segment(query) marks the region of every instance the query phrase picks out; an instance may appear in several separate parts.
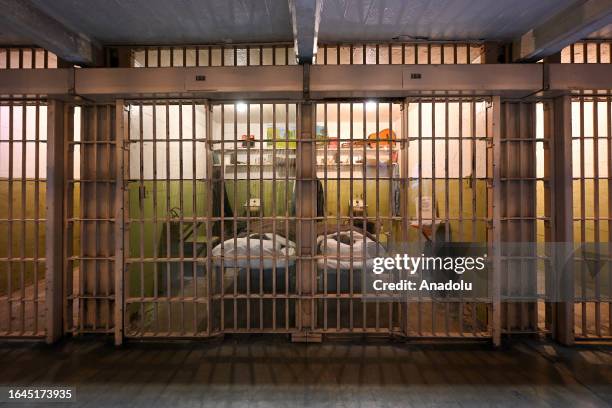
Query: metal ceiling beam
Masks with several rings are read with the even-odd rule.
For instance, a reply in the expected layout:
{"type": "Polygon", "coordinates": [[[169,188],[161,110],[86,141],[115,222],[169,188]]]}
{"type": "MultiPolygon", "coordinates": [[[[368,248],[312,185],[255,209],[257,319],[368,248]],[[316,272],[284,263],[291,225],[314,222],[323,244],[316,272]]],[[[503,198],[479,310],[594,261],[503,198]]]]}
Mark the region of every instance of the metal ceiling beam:
{"type": "Polygon", "coordinates": [[[317,50],[317,41],[321,12],[324,0],[288,0],[292,21],[294,44],[297,57],[300,64],[309,63],[313,63],[313,58],[316,54],[317,50]]]}
{"type": "Polygon", "coordinates": [[[62,60],[81,65],[92,66],[100,62],[102,53],[100,47],[83,34],[71,31],[61,23],[38,9],[28,0],[0,0],[0,7],[2,11],[0,15],[0,25],[6,27],[7,31],[26,37],[35,44],[55,54],[62,60]]]}
{"type": "Polygon", "coordinates": [[[585,38],[592,33],[612,22],[612,0],[581,0],[514,40],[513,45],[513,61],[534,62],[560,51],[566,46],[585,38]]]}
{"type": "MultiPolygon", "coordinates": [[[[530,96],[555,96],[596,89],[600,95],[609,95],[612,91],[612,78],[609,74],[609,64],[455,64],[445,65],[314,65],[310,67],[309,93],[312,99],[365,98],[399,98],[409,96],[426,96],[495,95],[515,99],[530,96]]],[[[0,99],[47,97],[64,100],[80,97],[96,101],[113,101],[119,98],[204,98],[214,100],[288,100],[303,99],[303,66],[258,66],[245,67],[105,68],[55,69],[44,70],[16,69],[0,70],[0,99]]]]}

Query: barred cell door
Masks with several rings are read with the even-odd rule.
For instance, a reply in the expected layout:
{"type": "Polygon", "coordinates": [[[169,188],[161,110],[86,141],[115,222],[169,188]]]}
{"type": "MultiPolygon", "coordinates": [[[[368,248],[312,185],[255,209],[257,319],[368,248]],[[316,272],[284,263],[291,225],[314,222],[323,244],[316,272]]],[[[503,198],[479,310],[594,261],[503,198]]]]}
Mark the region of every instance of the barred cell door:
{"type": "MultiPolygon", "coordinates": [[[[462,97],[458,98],[413,98],[406,100],[405,111],[407,148],[404,155],[403,174],[406,180],[406,203],[404,211],[404,238],[409,253],[437,256],[437,248],[444,248],[446,243],[467,243],[486,246],[492,238],[492,199],[492,162],[493,158],[491,126],[491,104],[489,99],[462,97]]],[[[408,296],[401,310],[403,314],[403,333],[409,337],[491,337],[494,325],[493,316],[494,289],[491,264],[487,274],[481,276],[465,273],[464,277],[474,285],[471,291],[454,290],[449,292],[419,291],[408,296]]],[[[444,282],[457,279],[454,272],[445,275],[437,273],[428,275],[421,269],[419,279],[444,282]]]]}
{"type": "Polygon", "coordinates": [[[393,297],[373,290],[372,258],[386,256],[389,249],[402,241],[402,226],[401,185],[406,183],[401,175],[402,155],[406,145],[403,123],[401,101],[369,101],[316,103],[314,119],[315,152],[312,156],[316,164],[316,187],[312,189],[317,195],[316,227],[316,238],[314,244],[314,288],[313,292],[315,313],[314,331],[329,336],[349,334],[389,335],[399,330],[398,304],[393,297]]]}
{"type": "Polygon", "coordinates": [[[0,272],[0,337],[44,337],[46,333],[46,294],[45,251],[47,219],[45,201],[47,190],[47,101],[34,100],[32,101],[0,101],[0,198],[0,272]]]}
{"type": "Polygon", "coordinates": [[[125,138],[126,162],[124,166],[125,261],[123,282],[124,288],[124,329],[126,337],[184,337],[207,336],[211,334],[210,317],[209,275],[206,268],[206,254],[209,223],[206,217],[210,208],[208,192],[208,156],[207,141],[208,105],[201,101],[131,101],[125,105],[125,138]]]}
{"type": "Polygon", "coordinates": [[[126,252],[124,284],[125,318],[124,324],[126,337],[203,337],[225,333],[270,332],[288,333],[296,330],[296,272],[295,217],[296,105],[287,103],[246,103],[210,104],[194,101],[140,101],[127,104],[126,148],[128,153],[125,175],[126,252]]]}

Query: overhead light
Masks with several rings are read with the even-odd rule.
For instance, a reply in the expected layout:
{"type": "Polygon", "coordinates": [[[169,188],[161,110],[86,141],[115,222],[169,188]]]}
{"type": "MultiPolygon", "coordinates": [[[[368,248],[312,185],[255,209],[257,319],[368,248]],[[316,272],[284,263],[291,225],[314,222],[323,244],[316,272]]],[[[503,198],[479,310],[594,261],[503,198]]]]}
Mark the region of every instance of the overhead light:
{"type": "Polygon", "coordinates": [[[247,104],[243,102],[238,102],[236,105],[236,109],[238,113],[245,113],[247,110],[247,104]]]}
{"type": "Polygon", "coordinates": [[[366,109],[368,110],[372,110],[376,109],[377,104],[376,101],[370,100],[366,102],[366,109]]]}

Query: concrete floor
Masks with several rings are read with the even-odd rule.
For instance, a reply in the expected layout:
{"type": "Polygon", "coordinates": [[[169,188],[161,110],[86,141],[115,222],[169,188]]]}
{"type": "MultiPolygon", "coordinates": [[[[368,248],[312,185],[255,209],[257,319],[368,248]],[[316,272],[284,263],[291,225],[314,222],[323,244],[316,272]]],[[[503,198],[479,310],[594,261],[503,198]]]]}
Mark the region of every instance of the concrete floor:
{"type": "MultiPolygon", "coordinates": [[[[443,407],[496,406],[589,407],[612,406],[612,347],[592,345],[567,348],[533,340],[523,340],[496,350],[485,344],[329,343],[316,345],[292,344],[281,338],[258,337],[247,339],[226,338],[224,342],[152,343],[131,343],[119,349],[98,340],[72,340],[56,346],[0,342],[0,385],[64,385],[76,387],[76,402],[62,404],[56,403],[46,406],[87,407],[309,407],[322,406],[345,407],[443,407]]],[[[43,407],[44,403],[0,404],[0,406],[43,407]]]]}

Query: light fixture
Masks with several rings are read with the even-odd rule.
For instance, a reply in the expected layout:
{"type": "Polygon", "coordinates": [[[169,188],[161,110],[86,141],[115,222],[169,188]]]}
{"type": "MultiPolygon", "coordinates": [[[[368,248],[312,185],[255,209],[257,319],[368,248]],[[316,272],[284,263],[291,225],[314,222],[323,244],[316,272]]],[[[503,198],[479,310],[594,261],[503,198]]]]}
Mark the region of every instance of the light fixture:
{"type": "Polygon", "coordinates": [[[370,100],[366,102],[366,109],[368,110],[372,110],[376,109],[377,104],[376,101],[370,100]]]}
{"type": "Polygon", "coordinates": [[[240,102],[236,103],[236,109],[238,113],[245,113],[247,110],[247,104],[243,102],[240,102]]]}

